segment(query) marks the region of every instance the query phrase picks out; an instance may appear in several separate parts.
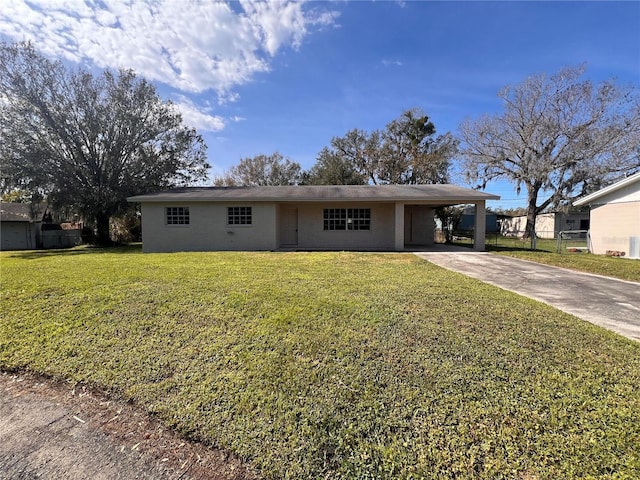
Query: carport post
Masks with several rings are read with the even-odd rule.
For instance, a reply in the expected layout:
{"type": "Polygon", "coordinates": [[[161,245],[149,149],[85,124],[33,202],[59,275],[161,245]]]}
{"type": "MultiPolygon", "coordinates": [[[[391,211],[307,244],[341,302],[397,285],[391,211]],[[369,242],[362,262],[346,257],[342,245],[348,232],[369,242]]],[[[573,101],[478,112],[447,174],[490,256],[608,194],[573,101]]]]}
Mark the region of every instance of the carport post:
{"type": "Polygon", "coordinates": [[[474,250],[479,251],[485,251],[486,221],[485,200],[481,201],[475,202],[475,214],[474,237],[474,250]]]}
{"type": "Polygon", "coordinates": [[[404,250],[404,245],[405,241],[404,236],[404,231],[405,209],[404,203],[395,203],[395,250],[400,251],[404,250]]]}

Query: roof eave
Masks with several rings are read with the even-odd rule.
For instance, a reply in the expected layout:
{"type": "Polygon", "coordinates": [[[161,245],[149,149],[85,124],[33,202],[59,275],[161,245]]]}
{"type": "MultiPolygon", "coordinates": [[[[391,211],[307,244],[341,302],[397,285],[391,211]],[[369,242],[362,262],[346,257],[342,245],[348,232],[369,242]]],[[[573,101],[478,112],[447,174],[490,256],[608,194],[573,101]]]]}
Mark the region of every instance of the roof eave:
{"type": "Polygon", "coordinates": [[[618,182],[608,186],[598,191],[592,193],[572,202],[574,206],[582,206],[590,204],[595,200],[607,195],[618,190],[636,182],[636,181],[640,181],[640,172],[639,172],[624,179],[618,182]]]}
{"type": "Polygon", "coordinates": [[[276,202],[281,203],[290,202],[307,203],[330,202],[356,202],[377,203],[400,202],[443,202],[455,204],[474,203],[478,201],[495,200],[499,200],[501,196],[486,194],[480,197],[439,197],[427,198],[405,197],[317,197],[293,198],[253,197],[249,198],[245,197],[229,198],[220,197],[216,198],[202,197],[153,196],[155,197],[140,196],[128,197],[127,200],[130,203],[153,203],[176,202],[276,202]]]}

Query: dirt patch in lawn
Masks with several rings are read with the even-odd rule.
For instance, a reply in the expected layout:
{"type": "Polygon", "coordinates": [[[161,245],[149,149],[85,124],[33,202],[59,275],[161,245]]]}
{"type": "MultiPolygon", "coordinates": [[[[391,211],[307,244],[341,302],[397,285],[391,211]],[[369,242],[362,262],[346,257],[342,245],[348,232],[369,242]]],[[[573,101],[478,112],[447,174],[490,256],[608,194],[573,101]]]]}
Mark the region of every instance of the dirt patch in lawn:
{"type": "Polygon", "coordinates": [[[55,381],[35,375],[23,373],[17,374],[0,372],[0,477],[7,479],[40,478],[95,479],[188,479],[221,480],[260,479],[259,475],[240,460],[227,452],[186,440],[140,409],[123,401],[113,399],[103,392],[55,381]]]}

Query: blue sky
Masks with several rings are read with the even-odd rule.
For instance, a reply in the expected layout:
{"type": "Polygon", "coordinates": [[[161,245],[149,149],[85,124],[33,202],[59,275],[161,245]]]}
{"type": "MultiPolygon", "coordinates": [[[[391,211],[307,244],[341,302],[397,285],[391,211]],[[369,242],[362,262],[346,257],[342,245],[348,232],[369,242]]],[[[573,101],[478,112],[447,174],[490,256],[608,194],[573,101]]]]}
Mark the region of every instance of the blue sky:
{"type": "MultiPolygon", "coordinates": [[[[587,63],[586,77],[596,82],[613,77],[620,83],[640,85],[640,2],[294,2],[264,3],[248,1],[230,3],[178,0],[63,0],[3,0],[0,12],[0,34],[4,40],[30,40],[45,54],[94,69],[128,67],[154,82],[163,98],[171,99],[181,108],[185,121],[199,129],[208,144],[212,175],[223,172],[242,158],[278,152],[310,169],[318,153],[335,136],[343,136],[349,129],[378,130],[409,108],[418,107],[430,116],[439,133],[455,132],[462,119],[502,111],[496,94],[503,86],[517,84],[533,73],[553,73],[565,66],[587,63]]],[[[490,206],[514,207],[523,205],[524,195],[517,196],[512,185],[501,181],[486,188],[504,198],[490,206]]]]}

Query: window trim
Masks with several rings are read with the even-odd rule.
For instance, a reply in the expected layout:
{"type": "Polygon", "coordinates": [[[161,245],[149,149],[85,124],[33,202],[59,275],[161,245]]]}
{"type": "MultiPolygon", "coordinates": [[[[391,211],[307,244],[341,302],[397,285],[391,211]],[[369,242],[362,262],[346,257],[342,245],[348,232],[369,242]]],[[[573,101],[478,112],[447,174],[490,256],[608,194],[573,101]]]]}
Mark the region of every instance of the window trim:
{"type": "Polygon", "coordinates": [[[371,231],[371,208],[346,207],[348,208],[323,208],[323,231],[371,231]]]}
{"type": "Polygon", "coordinates": [[[190,219],[190,211],[189,206],[164,206],[164,222],[165,226],[173,228],[179,227],[185,228],[191,226],[190,219]],[[179,221],[181,218],[183,221],[179,221]]]}
{"type": "Polygon", "coordinates": [[[236,227],[245,228],[253,226],[253,211],[252,206],[244,206],[240,205],[238,206],[227,206],[226,221],[226,226],[236,228],[236,227]],[[238,220],[238,222],[231,222],[231,219],[238,220]],[[233,209],[238,213],[231,213],[233,209]],[[248,218],[248,222],[246,221],[248,218]]]}

